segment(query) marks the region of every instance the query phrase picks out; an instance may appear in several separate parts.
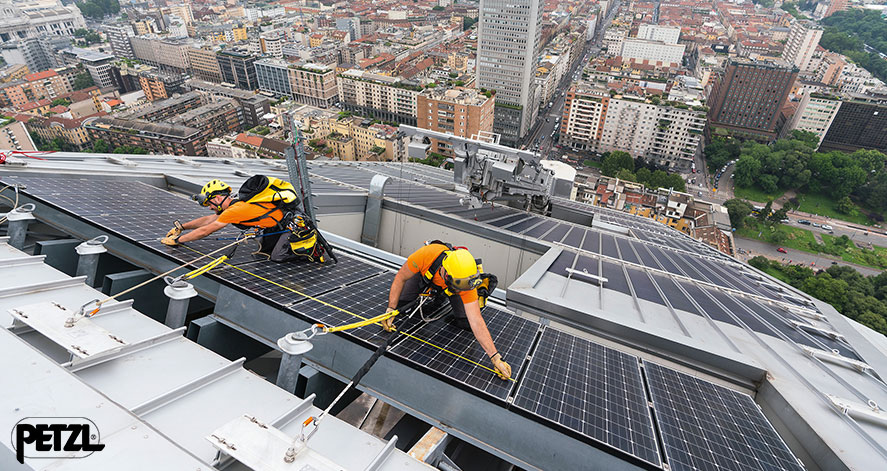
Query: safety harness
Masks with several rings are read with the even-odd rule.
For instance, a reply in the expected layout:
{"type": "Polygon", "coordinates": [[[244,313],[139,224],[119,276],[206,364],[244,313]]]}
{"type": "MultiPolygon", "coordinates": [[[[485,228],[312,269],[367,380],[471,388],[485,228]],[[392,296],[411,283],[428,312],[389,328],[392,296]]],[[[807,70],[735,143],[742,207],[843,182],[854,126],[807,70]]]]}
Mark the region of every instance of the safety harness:
{"type": "Polygon", "coordinates": [[[268,218],[273,219],[276,228],[285,228],[288,222],[287,215],[291,217],[298,211],[299,198],[292,184],[278,178],[256,175],[246,180],[240,188],[236,199],[238,201],[256,205],[264,209],[268,209],[267,205],[271,203],[272,207],[263,214],[240,222],[234,225],[242,229],[247,229],[257,224],[253,224],[268,218]],[[280,219],[274,218],[273,213],[279,209],[282,215],[280,219]]]}
{"type": "MultiPolygon", "coordinates": [[[[461,249],[468,249],[465,247],[454,247],[452,244],[438,240],[433,240],[425,242],[425,245],[437,244],[447,246],[447,250],[442,251],[431,264],[427,270],[421,273],[423,282],[423,295],[433,297],[441,293],[451,297],[454,293],[446,287],[440,287],[433,283],[433,277],[440,269],[448,253],[446,252],[461,249]]],[[[480,273],[481,284],[477,288],[478,300],[480,308],[484,308],[487,299],[492,293],[498,285],[497,277],[493,274],[483,273],[482,259],[475,259],[480,273]]]]}

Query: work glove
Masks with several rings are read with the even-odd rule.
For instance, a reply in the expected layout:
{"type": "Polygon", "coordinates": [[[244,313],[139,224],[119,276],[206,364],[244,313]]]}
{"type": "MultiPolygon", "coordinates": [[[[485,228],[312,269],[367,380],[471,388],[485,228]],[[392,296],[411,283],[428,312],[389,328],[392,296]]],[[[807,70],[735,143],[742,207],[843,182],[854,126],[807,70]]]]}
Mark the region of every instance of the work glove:
{"type": "Polygon", "coordinates": [[[165,237],[161,239],[161,243],[168,246],[175,246],[179,245],[179,237],[178,235],[173,237],[169,236],[165,237]]]}
{"type": "Polygon", "coordinates": [[[501,356],[498,352],[491,357],[491,361],[496,371],[496,373],[500,379],[507,380],[511,377],[511,368],[509,364],[502,360],[501,356]]]}
{"type": "MultiPolygon", "coordinates": [[[[390,332],[394,331],[395,329],[393,321],[394,320],[394,316],[381,320],[382,327],[385,331],[390,332]]],[[[388,307],[384,313],[387,314],[396,310],[388,307]]]]}
{"type": "Polygon", "coordinates": [[[170,237],[174,238],[180,236],[184,229],[181,223],[177,220],[174,223],[174,227],[170,230],[167,232],[166,237],[170,237]]]}

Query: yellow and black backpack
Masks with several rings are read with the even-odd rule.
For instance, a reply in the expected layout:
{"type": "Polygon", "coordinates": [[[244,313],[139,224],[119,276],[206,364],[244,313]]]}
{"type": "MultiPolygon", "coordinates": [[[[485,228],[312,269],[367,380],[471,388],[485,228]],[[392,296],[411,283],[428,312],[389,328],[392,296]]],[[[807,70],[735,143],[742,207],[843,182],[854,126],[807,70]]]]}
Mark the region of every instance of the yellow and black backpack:
{"type": "MultiPolygon", "coordinates": [[[[255,175],[245,181],[238,191],[237,200],[251,204],[262,205],[270,202],[275,206],[263,214],[249,220],[241,221],[243,228],[248,226],[243,223],[253,223],[271,216],[276,210],[280,209],[284,215],[290,212],[298,211],[300,200],[294,186],[290,183],[274,177],[269,177],[262,175],[255,175]]],[[[274,219],[279,227],[285,226],[285,221],[274,219]]]]}

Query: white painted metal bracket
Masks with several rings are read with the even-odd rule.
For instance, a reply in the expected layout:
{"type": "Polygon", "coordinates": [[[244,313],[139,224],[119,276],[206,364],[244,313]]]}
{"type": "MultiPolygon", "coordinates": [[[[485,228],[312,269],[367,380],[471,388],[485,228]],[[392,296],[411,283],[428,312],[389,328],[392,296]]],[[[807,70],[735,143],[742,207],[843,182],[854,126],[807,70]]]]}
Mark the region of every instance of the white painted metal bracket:
{"type": "Polygon", "coordinates": [[[830,394],[825,394],[832,404],[839,412],[847,415],[855,419],[864,420],[882,426],[887,426],[887,413],[883,410],[873,401],[869,400],[867,404],[861,404],[853,402],[834,396],[830,394]]]}
{"type": "Polygon", "coordinates": [[[568,274],[581,276],[592,280],[597,282],[601,286],[609,280],[606,277],[595,275],[583,269],[582,271],[570,268],[565,268],[565,270],[568,274]]]}
{"type": "Polygon", "coordinates": [[[288,451],[293,445],[294,439],[276,428],[261,422],[254,417],[243,415],[222,426],[205,439],[223,453],[229,455],[246,466],[256,471],[293,471],[307,469],[321,471],[344,470],[344,468],[306,446],[300,447],[291,463],[285,460],[288,451]]]}
{"type": "Polygon", "coordinates": [[[73,316],[75,312],[59,304],[52,302],[41,302],[9,310],[15,321],[27,325],[64,348],[74,356],[81,359],[86,359],[102,354],[118,350],[127,345],[126,341],[94,323],[88,318],[84,318],[66,328],[66,321],[73,316]]]}
{"type": "Polygon", "coordinates": [[[855,369],[860,372],[864,372],[871,369],[869,365],[863,362],[840,355],[838,350],[829,351],[817,349],[805,345],[801,345],[801,348],[809,355],[824,361],[855,369]]]}
{"type": "Polygon", "coordinates": [[[823,336],[828,337],[834,340],[843,340],[845,337],[841,334],[832,330],[815,326],[810,324],[798,322],[790,319],[789,321],[797,328],[818,334],[823,336]]]}

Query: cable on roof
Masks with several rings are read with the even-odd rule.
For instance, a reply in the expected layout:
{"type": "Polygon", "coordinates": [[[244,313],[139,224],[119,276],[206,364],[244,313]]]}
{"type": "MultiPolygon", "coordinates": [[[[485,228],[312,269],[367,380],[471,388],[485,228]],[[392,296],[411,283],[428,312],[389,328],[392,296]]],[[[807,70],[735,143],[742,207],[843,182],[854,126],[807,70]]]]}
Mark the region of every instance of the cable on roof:
{"type": "MultiPolygon", "coordinates": [[[[362,320],[367,321],[374,318],[367,318],[335,305],[266,278],[238,266],[225,262],[221,262],[226,265],[263,281],[270,283],[277,287],[299,295],[328,307],[362,320]]],[[[492,373],[498,375],[497,371],[487,366],[458,354],[441,346],[440,346],[401,330],[397,330],[396,332],[432,347],[450,355],[468,362],[492,373]]],[[[185,248],[199,254],[203,253],[190,247],[184,246],[185,248]]],[[[382,320],[365,324],[379,324],[382,320]]],[[[510,381],[516,382],[515,378],[509,378],[510,381]]]]}

